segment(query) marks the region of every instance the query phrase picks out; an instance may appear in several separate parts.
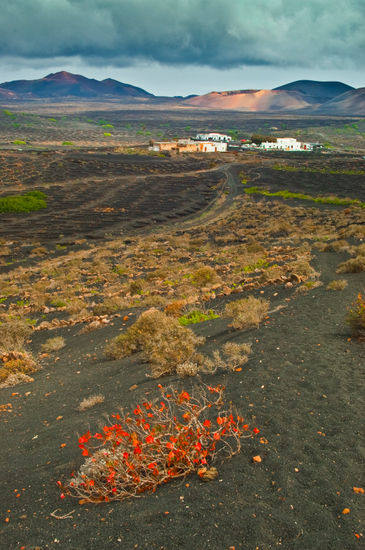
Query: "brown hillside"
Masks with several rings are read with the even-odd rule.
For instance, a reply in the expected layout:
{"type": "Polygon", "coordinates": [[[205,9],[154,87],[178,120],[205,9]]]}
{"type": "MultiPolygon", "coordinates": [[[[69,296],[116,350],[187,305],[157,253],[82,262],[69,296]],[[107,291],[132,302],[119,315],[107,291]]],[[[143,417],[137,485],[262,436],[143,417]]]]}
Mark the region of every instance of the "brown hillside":
{"type": "Polygon", "coordinates": [[[277,90],[243,90],[235,92],[213,92],[205,95],[192,98],[185,101],[187,104],[204,108],[250,111],[276,111],[295,110],[307,107],[310,105],[303,97],[300,93],[277,90]]]}

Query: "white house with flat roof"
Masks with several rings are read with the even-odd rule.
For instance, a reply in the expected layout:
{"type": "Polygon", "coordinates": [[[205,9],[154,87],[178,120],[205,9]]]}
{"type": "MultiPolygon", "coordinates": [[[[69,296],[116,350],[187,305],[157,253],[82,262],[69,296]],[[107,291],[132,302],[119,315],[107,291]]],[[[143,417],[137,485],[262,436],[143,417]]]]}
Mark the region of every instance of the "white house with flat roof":
{"type": "Polygon", "coordinates": [[[207,141],[224,142],[228,142],[232,140],[231,136],[212,132],[214,133],[210,133],[204,134],[206,133],[197,134],[195,139],[199,141],[207,141]]]}
{"type": "Polygon", "coordinates": [[[277,138],[275,142],[271,142],[267,141],[261,143],[260,148],[267,150],[274,150],[297,151],[304,151],[302,150],[313,151],[313,145],[309,143],[303,143],[298,141],[294,138],[277,138]]]}

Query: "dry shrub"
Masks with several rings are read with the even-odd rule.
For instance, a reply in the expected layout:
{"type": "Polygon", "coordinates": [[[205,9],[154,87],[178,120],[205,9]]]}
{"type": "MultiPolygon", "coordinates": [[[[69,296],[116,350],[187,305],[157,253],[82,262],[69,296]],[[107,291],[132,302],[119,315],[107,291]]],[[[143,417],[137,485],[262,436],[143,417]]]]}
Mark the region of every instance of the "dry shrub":
{"type": "Polygon", "coordinates": [[[356,224],[351,224],[344,230],[340,232],[347,238],[353,237],[361,239],[361,238],[365,238],[365,227],[364,225],[356,224]]]}
{"type": "Polygon", "coordinates": [[[320,241],[316,242],[315,242],[313,246],[320,252],[323,252],[327,250],[328,244],[324,242],[320,241]]]}
{"type": "Polygon", "coordinates": [[[231,363],[231,368],[233,369],[246,363],[251,352],[251,344],[246,343],[240,344],[232,342],[228,342],[223,345],[223,353],[227,362],[231,363]]]}
{"type": "Polygon", "coordinates": [[[174,300],[176,301],[169,302],[164,309],[164,312],[168,315],[179,317],[182,313],[183,308],[186,306],[186,300],[174,300]]]}
{"type": "Polygon", "coordinates": [[[70,300],[66,308],[68,313],[72,314],[71,315],[75,314],[79,314],[84,311],[87,310],[87,303],[81,298],[77,298],[75,297],[70,300]]]}
{"type": "Polygon", "coordinates": [[[0,382],[5,382],[10,375],[27,374],[32,373],[37,370],[37,366],[35,362],[30,354],[25,352],[16,352],[12,351],[2,355],[0,358],[1,362],[0,363],[0,382]]]}
{"type": "Polygon", "coordinates": [[[164,307],[169,299],[165,296],[164,296],[157,294],[153,294],[155,295],[150,295],[143,297],[143,306],[152,308],[153,307],[164,307]]]}
{"type": "Polygon", "coordinates": [[[348,286],[348,284],[347,280],[343,279],[338,279],[332,281],[327,285],[326,290],[342,291],[343,290],[348,286]]]}
{"type": "Polygon", "coordinates": [[[359,255],[354,258],[350,258],[350,259],[340,264],[339,265],[336,271],[338,273],[359,273],[365,271],[365,256],[361,255],[359,255]]]}
{"type": "Polygon", "coordinates": [[[157,487],[178,478],[183,478],[195,472],[201,479],[214,479],[217,474],[216,468],[211,468],[218,458],[222,461],[230,458],[240,451],[243,438],[251,438],[261,430],[254,428],[250,428],[243,417],[235,410],[232,404],[226,405],[223,394],[224,386],[209,387],[194,391],[193,396],[185,391],[179,391],[172,387],[161,389],[161,396],[151,401],[138,404],[131,413],[122,410],[120,414],[114,414],[111,425],[104,426],[100,432],[93,434],[89,431],[79,438],[79,445],[86,460],[79,471],[75,473],[66,485],[58,484],[63,492],[61,496],[69,495],[79,499],[80,505],[89,502],[99,503],[135,497],[147,491],[155,491],[157,487]]]}
{"type": "Polygon", "coordinates": [[[341,252],[345,251],[349,249],[349,245],[347,241],[343,239],[339,239],[341,240],[337,240],[330,242],[332,243],[328,243],[325,249],[326,251],[341,252]]]}
{"type": "Polygon", "coordinates": [[[204,365],[199,369],[203,372],[212,374],[216,373],[218,369],[233,371],[247,362],[251,351],[251,344],[240,344],[232,342],[228,342],[222,346],[222,350],[215,350],[211,358],[204,358],[204,365]]]}
{"type": "Polygon", "coordinates": [[[42,246],[38,246],[40,247],[36,247],[31,250],[31,256],[43,256],[48,254],[48,250],[44,247],[42,246]]]}
{"type": "Polygon", "coordinates": [[[105,349],[106,355],[113,359],[120,359],[129,356],[137,351],[142,351],[145,360],[151,364],[152,375],[156,377],[176,371],[177,367],[187,361],[194,361],[197,346],[204,342],[204,338],[196,336],[191,330],[180,325],[177,320],[156,309],[149,309],[140,315],[139,319],[122,334],[110,342],[105,349]]]}
{"type": "Polygon", "coordinates": [[[323,285],[324,284],[320,281],[308,281],[306,282],[297,288],[296,292],[304,294],[310,291],[323,285]]]}
{"type": "MultiPolygon", "coordinates": [[[[17,372],[8,375],[4,382],[0,383],[0,389],[1,389],[14,386],[20,383],[27,383],[32,382],[35,380],[33,378],[28,375],[21,372],[17,372]]],[[[1,372],[1,367],[0,370],[1,372]]],[[[1,381],[1,376],[0,379],[1,381]]]]}
{"type": "Polygon", "coordinates": [[[50,338],[44,343],[42,344],[41,348],[43,352],[48,353],[60,350],[61,349],[65,346],[65,339],[61,336],[55,336],[57,337],[50,338]]]}
{"type": "Polygon", "coordinates": [[[265,248],[257,241],[252,237],[248,237],[247,240],[247,252],[250,253],[263,253],[265,252],[265,248]]]}
{"type": "Polygon", "coordinates": [[[346,320],[350,326],[352,331],[353,336],[357,338],[362,341],[365,341],[365,294],[359,293],[355,301],[350,308],[347,313],[346,320]]]}
{"type": "Polygon", "coordinates": [[[362,244],[357,247],[356,246],[356,251],[357,255],[360,255],[365,256],[365,243],[362,244]]]}
{"type": "Polygon", "coordinates": [[[146,284],[144,279],[137,279],[133,281],[132,281],[129,286],[129,291],[131,295],[139,295],[143,293],[143,289],[145,288],[145,284],[146,284]]]}
{"type": "Polygon", "coordinates": [[[191,281],[199,287],[209,286],[218,282],[220,282],[220,278],[217,274],[214,268],[209,266],[205,266],[198,269],[192,274],[191,281]]]}
{"type": "Polygon", "coordinates": [[[283,266],[273,265],[262,271],[262,272],[259,279],[261,282],[266,283],[269,281],[275,281],[281,279],[281,277],[285,275],[287,269],[283,266]]]}
{"type": "Polygon", "coordinates": [[[129,302],[123,298],[114,296],[114,297],[107,298],[102,302],[94,306],[92,311],[94,315],[110,315],[123,308],[128,307],[129,302]]]}
{"type": "Polygon", "coordinates": [[[304,277],[306,278],[310,277],[314,277],[318,275],[317,273],[307,260],[301,259],[299,259],[292,263],[291,264],[292,273],[300,277],[304,277]]]}
{"type": "Polygon", "coordinates": [[[186,361],[185,362],[180,364],[176,367],[176,371],[177,375],[181,377],[196,376],[200,370],[198,362],[186,361]]]}
{"type": "Polygon", "coordinates": [[[93,407],[98,404],[104,402],[105,397],[101,394],[96,394],[86,398],[84,398],[78,407],[80,411],[83,411],[93,407]]]}
{"type": "Polygon", "coordinates": [[[9,318],[0,325],[0,355],[9,352],[17,351],[19,352],[23,351],[25,342],[27,338],[31,332],[31,328],[25,320],[16,318],[9,318]]]}
{"type": "Polygon", "coordinates": [[[264,319],[268,312],[269,306],[269,301],[262,299],[250,296],[247,298],[241,299],[228,303],[225,308],[225,314],[233,319],[232,324],[232,328],[243,330],[259,326],[260,322],[264,319]]]}
{"type": "Polygon", "coordinates": [[[293,226],[288,222],[285,220],[280,219],[275,221],[274,221],[269,225],[268,230],[269,234],[270,234],[277,237],[290,235],[289,234],[293,231],[293,226]]]}

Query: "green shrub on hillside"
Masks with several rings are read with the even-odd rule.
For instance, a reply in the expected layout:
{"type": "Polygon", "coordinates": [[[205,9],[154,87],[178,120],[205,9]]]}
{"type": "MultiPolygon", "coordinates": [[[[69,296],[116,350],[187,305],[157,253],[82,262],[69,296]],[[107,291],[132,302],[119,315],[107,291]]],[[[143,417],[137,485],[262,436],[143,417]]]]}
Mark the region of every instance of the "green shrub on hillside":
{"type": "Polygon", "coordinates": [[[43,193],[39,191],[31,191],[23,195],[12,195],[5,197],[0,197],[0,213],[21,212],[27,212],[39,210],[45,208],[47,208],[47,204],[46,200],[47,196],[43,193]]]}

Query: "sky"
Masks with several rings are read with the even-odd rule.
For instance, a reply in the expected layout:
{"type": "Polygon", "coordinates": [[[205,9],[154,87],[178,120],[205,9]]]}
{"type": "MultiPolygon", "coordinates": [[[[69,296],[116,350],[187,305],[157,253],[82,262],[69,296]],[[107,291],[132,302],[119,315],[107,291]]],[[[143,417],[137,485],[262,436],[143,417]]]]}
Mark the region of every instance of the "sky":
{"type": "Polygon", "coordinates": [[[111,78],[141,87],[156,95],[177,95],[200,94],[216,91],[242,89],[269,89],[299,79],[342,81],[357,88],[365,86],[365,0],[96,0],[1,0],[0,21],[0,82],[13,80],[41,78],[47,74],[63,70],[97,79],[111,78]]]}

